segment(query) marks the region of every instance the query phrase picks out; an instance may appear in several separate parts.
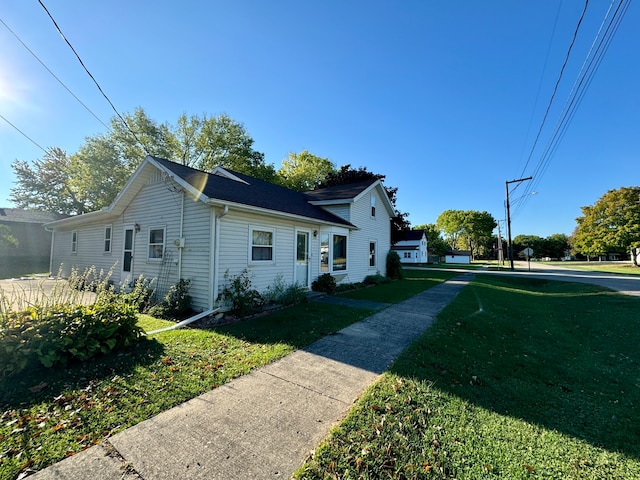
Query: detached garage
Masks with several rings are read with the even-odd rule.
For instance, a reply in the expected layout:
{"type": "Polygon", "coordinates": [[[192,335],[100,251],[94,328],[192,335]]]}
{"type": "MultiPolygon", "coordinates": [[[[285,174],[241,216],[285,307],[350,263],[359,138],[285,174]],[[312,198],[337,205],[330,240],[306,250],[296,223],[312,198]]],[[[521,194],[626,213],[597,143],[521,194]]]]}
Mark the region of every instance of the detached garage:
{"type": "Polygon", "coordinates": [[[455,251],[447,251],[445,255],[445,263],[450,264],[471,264],[471,251],[453,250],[455,251]]]}

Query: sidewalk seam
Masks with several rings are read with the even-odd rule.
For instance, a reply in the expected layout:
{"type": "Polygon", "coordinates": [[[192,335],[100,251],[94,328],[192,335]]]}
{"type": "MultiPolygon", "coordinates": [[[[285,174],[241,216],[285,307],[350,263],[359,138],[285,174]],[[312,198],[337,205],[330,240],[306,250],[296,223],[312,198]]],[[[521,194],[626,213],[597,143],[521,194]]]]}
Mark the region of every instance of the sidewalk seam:
{"type": "Polygon", "coordinates": [[[269,372],[263,371],[259,373],[261,373],[272,377],[303,389],[312,392],[321,396],[326,397],[330,399],[345,405],[349,405],[354,402],[346,402],[343,400],[339,399],[327,394],[308,387],[284,378],[269,372]]]}

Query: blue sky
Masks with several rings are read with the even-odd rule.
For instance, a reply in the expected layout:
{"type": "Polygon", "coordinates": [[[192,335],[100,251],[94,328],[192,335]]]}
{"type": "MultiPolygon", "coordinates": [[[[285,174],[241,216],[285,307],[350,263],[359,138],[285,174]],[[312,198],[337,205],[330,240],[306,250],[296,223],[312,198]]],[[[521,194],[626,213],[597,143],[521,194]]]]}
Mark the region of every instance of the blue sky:
{"type": "MultiPolygon", "coordinates": [[[[629,7],[599,67],[552,154],[543,153],[610,3],[591,0],[535,150],[533,146],[585,3],[577,0],[521,2],[347,1],[302,2],[298,1],[141,1],[77,2],[42,0],[119,112],[131,112],[140,105],[155,121],[173,123],[181,113],[217,115],[223,112],[243,123],[267,161],[278,167],[289,152],[309,151],[341,165],[361,166],[386,175],[386,185],[398,187],[398,208],[409,213],[411,224],[433,223],[445,209],[486,210],[499,220],[505,219],[505,181],[534,175],[534,181],[512,185],[512,235],[572,233],[581,206],[592,204],[608,190],[638,184],[640,141],[640,13],[637,3],[629,7]]],[[[0,24],[0,114],[45,148],[56,145],[73,154],[88,136],[104,132],[105,128],[43,68],[4,25],[0,24]]],[[[37,0],[4,0],[0,5],[0,19],[106,124],[114,113],[65,44],[37,0]]],[[[8,199],[13,182],[11,161],[41,159],[43,152],[0,118],[0,206],[11,206],[8,199]]]]}

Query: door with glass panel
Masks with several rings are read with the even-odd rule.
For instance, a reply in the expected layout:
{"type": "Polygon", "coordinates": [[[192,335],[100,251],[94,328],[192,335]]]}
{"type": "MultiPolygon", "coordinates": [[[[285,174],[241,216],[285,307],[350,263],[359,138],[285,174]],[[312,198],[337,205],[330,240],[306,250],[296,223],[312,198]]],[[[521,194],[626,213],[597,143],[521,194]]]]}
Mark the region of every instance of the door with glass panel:
{"type": "Polygon", "coordinates": [[[310,265],[309,260],[309,232],[302,231],[298,231],[296,235],[296,248],[295,271],[295,282],[304,287],[309,287],[309,269],[310,265]]]}
{"type": "Polygon", "coordinates": [[[133,227],[125,227],[123,237],[123,246],[122,269],[122,276],[121,280],[124,281],[128,277],[132,276],[133,259],[134,243],[134,231],[133,227]]]}

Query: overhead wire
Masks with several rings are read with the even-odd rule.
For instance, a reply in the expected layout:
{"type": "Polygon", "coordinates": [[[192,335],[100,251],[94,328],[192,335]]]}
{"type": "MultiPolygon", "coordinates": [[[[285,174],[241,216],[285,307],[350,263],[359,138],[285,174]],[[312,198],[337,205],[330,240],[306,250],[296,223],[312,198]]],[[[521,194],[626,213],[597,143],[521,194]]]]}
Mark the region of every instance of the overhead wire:
{"type": "Polygon", "coordinates": [[[0,118],[1,118],[12,127],[32,143],[39,148],[46,154],[47,150],[44,148],[24,132],[5,117],[1,114],[0,113],[0,118]]]}
{"type": "Polygon", "coordinates": [[[532,175],[534,180],[525,187],[525,195],[521,196],[521,201],[515,205],[514,211],[524,208],[530,199],[531,192],[537,188],[562,140],[598,68],[630,5],[630,0],[620,0],[611,19],[607,22],[611,11],[616,0],[612,1],[603,19],[589,51],[586,56],[579,73],[566,100],[562,111],[552,133],[532,175]]]}
{"type": "Polygon", "coordinates": [[[92,80],[102,95],[106,100],[126,128],[143,149],[148,156],[150,154],[145,145],[138,137],[127,121],[118,111],[113,103],[103,90],[95,78],[88,69],[77,52],[76,50],[64,34],[54,18],[42,1],[43,0],[38,0],[39,3],[45,11],[53,23],[56,29],[66,43],[72,51],[87,74],[92,80]]]}
{"type": "Polygon", "coordinates": [[[0,21],[4,26],[23,46],[27,50],[67,91],[70,94],[100,123],[109,130],[111,128],[93,112],[69,87],[41,60],[26,44],[1,18],[0,21]]]}

